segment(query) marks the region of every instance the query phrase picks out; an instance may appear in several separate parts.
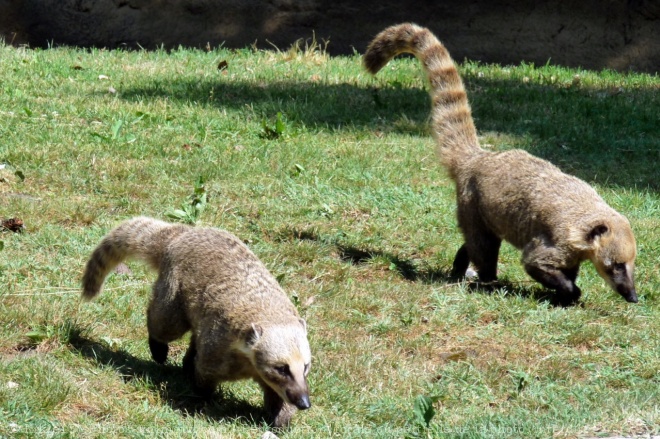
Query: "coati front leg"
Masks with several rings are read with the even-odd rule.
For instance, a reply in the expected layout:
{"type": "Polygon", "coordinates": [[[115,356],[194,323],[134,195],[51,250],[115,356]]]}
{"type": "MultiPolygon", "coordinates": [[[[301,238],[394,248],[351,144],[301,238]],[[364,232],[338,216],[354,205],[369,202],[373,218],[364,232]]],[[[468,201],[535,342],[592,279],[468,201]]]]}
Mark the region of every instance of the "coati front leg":
{"type": "Polygon", "coordinates": [[[577,302],[581,295],[581,291],[575,283],[579,270],[579,263],[568,267],[562,257],[561,251],[550,245],[544,240],[535,239],[526,246],[523,252],[523,262],[526,272],[535,280],[540,283],[545,287],[556,291],[559,299],[562,303],[573,304],[577,302]]]}
{"type": "Polygon", "coordinates": [[[263,390],[264,396],[264,408],[270,424],[276,428],[282,428],[288,426],[293,415],[296,413],[297,409],[294,405],[286,403],[272,388],[259,379],[259,383],[263,390]]]}
{"type": "Polygon", "coordinates": [[[148,341],[151,354],[154,361],[160,364],[164,364],[167,359],[169,349],[169,345],[167,343],[163,343],[150,336],[149,335],[148,341]]]}
{"type": "Polygon", "coordinates": [[[198,355],[197,344],[197,338],[194,333],[192,334],[189,347],[184,357],[182,367],[185,373],[191,380],[195,393],[196,393],[203,398],[208,399],[215,393],[218,381],[213,378],[205,376],[201,371],[198,362],[200,362],[200,356],[198,355]]]}
{"type": "Polygon", "coordinates": [[[190,343],[182,362],[182,368],[185,374],[194,382],[195,368],[195,360],[197,352],[196,347],[196,338],[194,334],[191,337],[190,343]]]}

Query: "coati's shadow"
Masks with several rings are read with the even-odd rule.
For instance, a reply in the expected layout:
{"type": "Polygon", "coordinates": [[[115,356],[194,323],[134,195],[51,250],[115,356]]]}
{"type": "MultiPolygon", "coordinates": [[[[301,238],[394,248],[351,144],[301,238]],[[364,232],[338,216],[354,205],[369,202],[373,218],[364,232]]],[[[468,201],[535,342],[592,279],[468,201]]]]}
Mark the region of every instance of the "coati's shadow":
{"type": "Polygon", "coordinates": [[[410,259],[406,259],[392,253],[362,246],[356,246],[345,244],[333,236],[325,236],[312,229],[299,229],[286,227],[276,233],[277,239],[281,241],[311,241],[325,244],[335,248],[340,259],[345,262],[354,265],[361,265],[366,264],[376,258],[380,258],[389,262],[394,270],[407,280],[428,283],[446,283],[452,280],[448,270],[423,265],[410,259]]]}
{"type": "Polygon", "coordinates": [[[394,254],[380,250],[341,245],[337,245],[339,256],[343,261],[356,265],[364,264],[377,257],[383,258],[391,263],[393,269],[401,275],[405,279],[412,281],[427,283],[446,283],[452,281],[451,277],[448,270],[439,269],[431,267],[423,267],[409,259],[404,259],[394,254]]]}
{"type": "Polygon", "coordinates": [[[160,365],[150,359],[146,360],[134,356],[124,351],[111,349],[103,343],[89,339],[81,335],[82,330],[73,331],[73,335],[69,341],[70,346],[91,362],[101,366],[111,367],[117,371],[127,383],[133,380],[143,380],[149,382],[156,389],[160,396],[169,406],[187,416],[201,416],[216,420],[224,419],[252,426],[260,425],[266,423],[266,415],[262,408],[236,398],[227,391],[224,395],[216,394],[210,399],[201,398],[194,393],[189,379],[180,366],[170,364],[160,365]]]}
{"type": "Polygon", "coordinates": [[[580,300],[576,301],[560,297],[554,292],[535,285],[531,286],[533,283],[524,286],[518,283],[514,283],[504,280],[498,280],[494,282],[485,283],[475,280],[471,281],[467,281],[468,290],[473,293],[488,294],[500,294],[503,292],[502,296],[514,298],[519,297],[532,299],[538,302],[544,302],[554,307],[558,307],[562,308],[578,306],[582,307],[585,304],[580,300]]]}

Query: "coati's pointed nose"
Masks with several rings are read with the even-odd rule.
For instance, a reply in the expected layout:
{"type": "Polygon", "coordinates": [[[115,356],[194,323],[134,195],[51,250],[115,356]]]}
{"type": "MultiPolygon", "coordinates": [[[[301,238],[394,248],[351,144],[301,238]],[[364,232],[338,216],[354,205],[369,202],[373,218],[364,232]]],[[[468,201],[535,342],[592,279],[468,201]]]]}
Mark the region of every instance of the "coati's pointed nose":
{"type": "Polygon", "coordinates": [[[635,285],[631,282],[626,282],[625,284],[617,285],[616,288],[616,292],[620,294],[627,302],[633,303],[637,303],[637,290],[635,290],[635,285]]]}
{"type": "Polygon", "coordinates": [[[305,410],[310,408],[311,406],[310,400],[308,395],[304,395],[296,402],[296,407],[301,410],[305,410]]]}
{"type": "Polygon", "coordinates": [[[310,409],[311,405],[309,398],[309,394],[305,393],[296,397],[288,392],[287,391],[287,396],[292,404],[294,404],[298,409],[303,410],[310,409]]]}
{"type": "Polygon", "coordinates": [[[638,298],[635,290],[632,290],[626,297],[625,295],[625,300],[630,303],[638,303],[638,298]]]}
{"type": "Polygon", "coordinates": [[[632,303],[636,303],[638,302],[638,298],[636,292],[636,290],[633,286],[632,288],[624,286],[618,286],[617,291],[627,302],[632,303]]]}

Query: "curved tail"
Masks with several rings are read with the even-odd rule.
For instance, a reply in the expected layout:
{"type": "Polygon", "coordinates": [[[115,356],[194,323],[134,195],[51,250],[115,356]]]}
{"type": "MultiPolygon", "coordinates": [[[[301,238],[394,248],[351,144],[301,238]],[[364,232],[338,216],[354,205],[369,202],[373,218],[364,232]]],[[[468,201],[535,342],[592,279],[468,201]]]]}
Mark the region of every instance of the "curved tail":
{"type": "Polygon", "coordinates": [[[86,265],[82,280],[82,297],[87,300],[94,298],[100,291],[106,277],[117,265],[127,258],[134,257],[144,260],[154,268],[159,266],[166,248],[172,238],[186,230],[188,226],[172,224],[146,217],[136,217],[122,223],[105,236],[99,245],[95,248],[86,265]]]}
{"type": "Polygon", "coordinates": [[[377,35],[369,45],[363,59],[364,66],[370,73],[375,74],[381,69],[394,57],[402,53],[409,53],[415,56],[422,64],[431,87],[430,93],[432,101],[432,131],[437,143],[441,160],[453,178],[464,159],[482,152],[480,148],[465,89],[455,64],[444,45],[427,29],[411,23],[406,23],[389,27],[377,35]]]}

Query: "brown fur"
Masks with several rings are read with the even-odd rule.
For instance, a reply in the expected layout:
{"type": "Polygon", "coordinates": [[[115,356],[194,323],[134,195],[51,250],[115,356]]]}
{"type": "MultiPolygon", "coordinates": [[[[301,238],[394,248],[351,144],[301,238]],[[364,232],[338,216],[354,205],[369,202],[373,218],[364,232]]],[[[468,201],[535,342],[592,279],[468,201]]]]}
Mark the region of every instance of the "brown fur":
{"type": "Polygon", "coordinates": [[[149,218],[139,217],[124,222],[108,234],[92,253],[83,276],[83,298],[90,299],[99,294],[105,278],[114,267],[126,258],[135,257],[145,260],[158,272],[147,314],[150,350],[155,361],[165,363],[169,344],[192,329],[191,343],[184,359],[184,368],[193,376],[196,389],[209,396],[220,382],[252,378],[260,384],[264,392],[264,405],[275,427],[287,426],[296,408],[305,409],[310,406],[307,380],[311,359],[311,355],[306,335],[306,324],[276,280],[254,254],[235,236],[223,230],[175,225],[149,218]]]}
{"type": "Polygon", "coordinates": [[[628,301],[637,302],[633,278],[636,249],[635,240],[628,220],[606,204],[588,184],[577,178],[566,174],[550,163],[520,150],[489,152],[480,148],[464,86],[454,63],[447,50],[428,29],[411,24],[401,24],[385,29],[371,42],[363,59],[366,69],[374,75],[392,58],[401,53],[411,53],[420,60],[428,77],[432,106],[432,130],[441,160],[456,184],[458,221],[465,240],[454,261],[454,273],[463,275],[471,261],[483,282],[495,281],[500,243],[504,239],[523,251],[523,263],[527,273],[547,288],[555,290],[561,299],[572,303],[578,300],[581,293],[575,282],[581,261],[592,260],[602,278],[628,301]]]}

